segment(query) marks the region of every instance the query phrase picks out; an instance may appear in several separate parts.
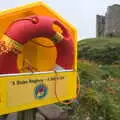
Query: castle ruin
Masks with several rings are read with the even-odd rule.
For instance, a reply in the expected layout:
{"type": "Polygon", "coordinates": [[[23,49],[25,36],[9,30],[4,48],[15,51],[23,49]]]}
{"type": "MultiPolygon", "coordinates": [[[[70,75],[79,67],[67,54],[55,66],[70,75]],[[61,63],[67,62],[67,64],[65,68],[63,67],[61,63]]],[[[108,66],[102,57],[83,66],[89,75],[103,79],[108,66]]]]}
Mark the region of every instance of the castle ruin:
{"type": "Polygon", "coordinates": [[[110,5],[107,9],[107,11],[105,15],[106,16],[98,15],[96,17],[96,37],[110,36],[110,37],[114,36],[115,37],[120,37],[120,5],[116,4],[111,6],[110,5]]]}

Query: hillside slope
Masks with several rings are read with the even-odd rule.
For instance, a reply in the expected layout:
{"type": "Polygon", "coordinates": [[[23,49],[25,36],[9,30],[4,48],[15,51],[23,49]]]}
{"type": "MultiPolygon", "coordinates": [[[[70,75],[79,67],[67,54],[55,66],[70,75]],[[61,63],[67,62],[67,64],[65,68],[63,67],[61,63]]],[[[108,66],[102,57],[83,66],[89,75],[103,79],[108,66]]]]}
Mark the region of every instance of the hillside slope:
{"type": "Polygon", "coordinates": [[[119,64],[120,62],[120,38],[92,38],[90,39],[82,40],[78,42],[78,58],[81,59],[85,59],[90,61],[94,61],[101,64],[119,64]]]}
{"type": "Polygon", "coordinates": [[[80,81],[81,87],[80,94],[78,98],[78,103],[72,105],[72,109],[74,109],[75,110],[73,114],[71,115],[70,120],[119,120],[120,118],[120,54],[120,38],[93,38],[84,40],[78,42],[78,70],[80,77],[80,81]]]}
{"type": "Polygon", "coordinates": [[[78,63],[78,71],[80,75],[80,79],[81,87],[80,94],[78,98],[78,104],[76,104],[76,103],[72,105],[72,109],[76,108],[75,109],[74,113],[71,115],[70,120],[119,120],[120,116],[120,67],[116,66],[108,65],[102,65],[92,64],[86,61],[84,63],[80,61],[78,63]]]}

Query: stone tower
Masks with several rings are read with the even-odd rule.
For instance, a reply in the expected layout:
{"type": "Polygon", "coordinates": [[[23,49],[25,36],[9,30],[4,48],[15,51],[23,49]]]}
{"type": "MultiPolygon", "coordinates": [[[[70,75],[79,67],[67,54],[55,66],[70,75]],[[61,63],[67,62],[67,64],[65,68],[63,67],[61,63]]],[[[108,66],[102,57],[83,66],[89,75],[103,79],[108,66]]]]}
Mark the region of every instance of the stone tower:
{"type": "Polygon", "coordinates": [[[120,36],[120,5],[116,5],[116,4],[112,6],[110,6],[108,7],[106,15],[105,24],[106,22],[105,27],[105,36],[117,36],[115,37],[120,36]]]}
{"type": "Polygon", "coordinates": [[[116,5],[109,6],[107,9],[106,15],[104,16],[97,15],[96,18],[96,36],[98,37],[103,36],[120,37],[120,5],[114,4],[116,5]]]}
{"type": "Polygon", "coordinates": [[[96,18],[96,32],[97,34],[96,35],[97,37],[104,36],[105,24],[105,16],[97,15],[96,18]]]}

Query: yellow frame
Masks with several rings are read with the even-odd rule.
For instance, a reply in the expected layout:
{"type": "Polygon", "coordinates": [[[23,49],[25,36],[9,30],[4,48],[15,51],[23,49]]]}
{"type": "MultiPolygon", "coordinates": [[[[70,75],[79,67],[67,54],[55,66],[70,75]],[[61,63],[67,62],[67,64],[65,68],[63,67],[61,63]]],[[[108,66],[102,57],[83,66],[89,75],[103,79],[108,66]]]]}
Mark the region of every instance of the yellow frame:
{"type": "MultiPolygon", "coordinates": [[[[75,28],[69,23],[60,16],[60,15],[50,8],[43,2],[37,2],[35,3],[34,3],[19,7],[1,12],[0,15],[0,21],[1,25],[0,32],[0,37],[2,37],[4,33],[4,32],[11,22],[19,18],[31,15],[32,14],[45,15],[59,19],[69,30],[72,34],[73,40],[74,38],[75,48],[75,60],[74,69],[72,70],[63,70],[57,71],[57,74],[52,71],[46,72],[25,73],[15,74],[10,74],[0,75],[0,115],[1,115],[14,112],[19,111],[25,110],[33,108],[62,101],[74,98],[76,97],[76,93],[77,69],[77,32],[75,28]],[[42,84],[47,86],[48,93],[47,94],[44,98],[38,100],[33,95],[35,87],[40,84],[42,84]],[[56,98],[55,94],[55,84],[57,87],[57,94],[60,100],[60,101],[56,98]],[[32,84],[30,81],[31,79],[33,82],[32,84]],[[17,84],[20,82],[22,84],[17,84]],[[60,77],[61,78],[63,79],[61,81],[60,77]],[[13,84],[15,81],[15,87],[14,84],[13,84]],[[38,82],[34,81],[38,80],[38,82]],[[58,79],[55,78],[57,77],[58,79]],[[47,80],[50,79],[52,80],[47,80]],[[62,90],[61,88],[62,85],[62,90]]],[[[51,54],[55,54],[54,50],[51,50],[51,54]]],[[[40,48],[39,48],[41,52],[44,49],[40,48]]],[[[40,59],[39,57],[36,59],[40,59]]],[[[30,42],[28,45],[29,46],[30,42]]],[[[48,43],[51,44],[53,43],[48,43]]]]}

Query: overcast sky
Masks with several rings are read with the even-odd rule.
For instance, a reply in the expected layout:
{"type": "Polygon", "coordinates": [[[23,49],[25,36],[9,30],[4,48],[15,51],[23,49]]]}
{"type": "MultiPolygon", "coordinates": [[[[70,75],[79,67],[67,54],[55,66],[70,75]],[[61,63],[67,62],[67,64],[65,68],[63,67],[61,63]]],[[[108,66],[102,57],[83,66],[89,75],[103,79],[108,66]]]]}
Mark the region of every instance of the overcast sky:
{"type": "MultiPolygon", "coordinates": [[[[79,35],[79,36],[81,39],[86,38],[95,37],[96,31],[96,14],[103,14],[104,16],[107,6],[114,4],[120,4],[120,0],[42,0],[44,1],[50,6],[63,16],[66,19],[76,27],[78,31],[79,35]]],[[[23,5],[27,3],[34,2],[38,0],[0,0],[0,10],[11,8],[18,6],[23,5]]]]}

